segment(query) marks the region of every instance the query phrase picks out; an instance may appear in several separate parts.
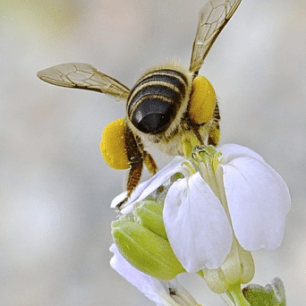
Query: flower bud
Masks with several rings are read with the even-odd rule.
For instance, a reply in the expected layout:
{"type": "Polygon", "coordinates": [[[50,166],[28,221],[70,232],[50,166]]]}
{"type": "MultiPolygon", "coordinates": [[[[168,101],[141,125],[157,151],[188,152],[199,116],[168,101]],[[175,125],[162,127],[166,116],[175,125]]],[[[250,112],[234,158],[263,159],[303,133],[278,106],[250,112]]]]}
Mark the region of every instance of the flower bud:
{"type": "Polygon", "coordinates": [[[163,281],[168,281],[174,278],[180,273],[186,272],[174,254],[168,241],[140,224],[136,222],[119,220],[112,223],[112,233],[115,244],[123,257],[132,265],[139,270],[163,281]]]}
{"type": "Polygon", "coordinates": [[[284,285],[278,277],[272,280],[271,284],[267,284],[265,287],[259,285],[253,284],[249,285],[243,289],[243,294],[248,302],[252,305],[256,305],[277,306],[282,306],[286,305],[286,298],[284,285]]]}
{"type": "Polygon", "coordinates": [[[167,235],[165,229],[162,216],[163,206],[153,201],[146,201],[138,203],[134,206],[134,212],[133,212],[136,223],[137,222],[146,228],[150,230],[165,239],[167,239],[167,235]]]}
{"type": "Polygon", "coordinates": [[[251,253],[243,249],[242,248],[237,241],[233,241],[232,248],[230,253],[220,268],[216,269],[204,269],[204,278],[211,290],[219,294],[223,293],[228,290],[231,286],[236,284],[247,283],[252,280],[255,271],[253,259],[251,253]]]}

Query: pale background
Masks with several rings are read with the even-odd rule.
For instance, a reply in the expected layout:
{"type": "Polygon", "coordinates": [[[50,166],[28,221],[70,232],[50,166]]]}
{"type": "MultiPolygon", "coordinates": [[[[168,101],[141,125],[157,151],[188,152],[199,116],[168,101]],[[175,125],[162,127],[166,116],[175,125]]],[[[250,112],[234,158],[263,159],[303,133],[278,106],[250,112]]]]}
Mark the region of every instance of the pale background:
{"type": "MultiPolygon", "coordinates": [[[[206,0],[96,0],[92,1],[2,0],[0,4],[0,257],[0,306],[154,305],[109,267],[110,254],[108,249],[111,244],[110,224],[117,216],[109,207],[112,198],[121,192],[126,172],[112,170],[104,162],[98,149],[101,132],[108,123],[124,115],[124,106],[101,94],[55,87],[42,82],[36,76],[36,71],[58,64],[72,61],[89,63],[131,87],[144,70],[169,59],[179,59],[188,67],[197,22],[198,12],[206,0]]],[[[289,215],[283,244],[278,250],[269,253],[259,252],[254,254],[257,271],[253,282],[264,285],[276,276],[281,277],[286,285],[288,305],[302,306],[306,287],[306,245],[305,241],[306,219],[305,187],[306,177],[306,55],[306,0],[243,0],[241,5],[212,48],[201,72],[210,79],[219,97],[222,119],[222,143],[235,143],[247,146],[261,154],[283,177],[288,184],[292,197],[292,208],[289,215]]],[[[224,305],[220,298],[208,290],[205,283],[195,276],[182,279],[201,305],[224,305]]],[[[159,165],[166,164],[166,157],[157,156],[159,165]]]]}

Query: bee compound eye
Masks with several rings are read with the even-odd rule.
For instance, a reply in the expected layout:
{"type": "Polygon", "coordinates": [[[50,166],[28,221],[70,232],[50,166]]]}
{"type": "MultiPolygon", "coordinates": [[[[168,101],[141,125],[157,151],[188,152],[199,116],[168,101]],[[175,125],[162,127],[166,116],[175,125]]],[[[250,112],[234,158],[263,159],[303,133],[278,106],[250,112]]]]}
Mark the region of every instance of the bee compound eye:
{"type": "Polygon", "coordinates": [[[132,122],[141,132],[155,134],[165,131],[170,124],[175,113],[175,106],[169,102],[158,99],[149,99],[144,101],[138,106],[133,115],[132,122]]]}

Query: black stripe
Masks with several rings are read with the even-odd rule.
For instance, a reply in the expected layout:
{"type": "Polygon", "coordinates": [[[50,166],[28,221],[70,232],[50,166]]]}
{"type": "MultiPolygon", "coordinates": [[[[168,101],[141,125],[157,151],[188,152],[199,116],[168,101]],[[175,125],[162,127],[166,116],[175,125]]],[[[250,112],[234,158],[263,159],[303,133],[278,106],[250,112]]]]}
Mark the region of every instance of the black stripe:
{"type": "Polygon", "coordinates": [[[132,112],[135,105],[141,98],[145,96],[149,96],[158,95],[163,96],[174,102],[179,101],[180,101],[180,93],[177,92],[172,89],[162,85],[152,85],[148,84],[147,87],[145,87],[139,90],[130,102],[128,108],[128,114],[130,115],[132,112]]]}
{"type": "Polygon", "coordinates": [[[187,79],[183,74],[177,71],[166,69],[162,69],[151,72],[137,83],[131,91],[129,97],[127,107],[128,105],[128,115],[131,115],[132,111],[136,104],[143,96],[156,94],[163,95],[176,102],[180,101],[182,97],[184,97],[186,93],[187,79]],[[170,84],[178,89],[179,93],[170,88],[165,85],[159,84],[149,84],[154,81],[155,82],[164,82],[170,84]],[[138,88],[142,86],[144,88],[138,88]],[[132,98],[130,101],[130,96],[132,98]],[[184,85],[183,80],[185,83],[184,85]]]}
{"type": "Polygon", "coordinates": [[[163,82],[171,84],[179,89],[180,92],[184,95],[185,95],[186,89],[185,90],[186,85],[183,83],[181,79],[176,77],[177,76],[164,75],[158,74],[154,75],[151,75],[142,80],[136,85],[131,94],[131,96],[138,86],[141,86],[149,82],[153,82],[151,81],[158,82],[163,82]]]}
{"type": "Polygon", "coordinates": [[[143,76],[143,77],[141,81],[147,80],[145,79],[148,78],[155,76],[163,76],[175,77],[182,80],[185,84],[186,85],[188,85],[188,81],[185,75],[178,71],[166,69],[160,69],[148,73],[147,75],[143,76]]]}
{"type": "Polygon", "coordinates": [[[148,82],[153,81],[164,81],[172,84],[179,88],[180,91],[184,89],[184,95],[185,93],[185,86],[189,85],[188,84],[188,81],[185,75],[177,71],[165,69],[161,69],[151,72],[150,72],[141,79],[134,87],[130,92],[130,97],[131,97],[136,89],[140,86],[148,82]],[[167,73],[165,74],[158,74],[160,73],[167,73]],[[184,83],[181,82],[182,79],[184,83]]]}
{"type": "Polygon", "coordinates": [[[185,75],[178,71],[174,70],[165,69],[161,69],[156,71],[159,71],[157,72],[169,73],[170,75],[177,76],[181,77],[184,81],[187,86],[188,82],[188,81],[185,75]]]}

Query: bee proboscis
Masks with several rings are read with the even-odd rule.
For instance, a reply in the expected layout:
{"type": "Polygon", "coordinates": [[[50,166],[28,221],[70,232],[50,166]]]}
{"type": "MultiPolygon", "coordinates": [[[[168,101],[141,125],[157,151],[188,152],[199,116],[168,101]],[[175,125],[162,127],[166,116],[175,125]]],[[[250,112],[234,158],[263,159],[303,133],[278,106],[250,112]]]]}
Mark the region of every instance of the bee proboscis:
{"type": "Polygon", "coordinates": [[[127,197],[117,205],[118,210],[125,203],[139,182],[144,163],[151,174],[156,174],[157,167],[153,158],[144,148],[144,141],[148,141],[158,145],[161,150],[169,154],[184,154],[184,147],[182,143],[182,137],[189,134],[194,136],[200,144],[208,144],[217,145],[219,138],[219,123],[220,117],[218,105],[213,88],[206,79],[199,79],[198,74],[209,51],[217,37],[234,13],[242,0],[211,0],[201,9],[195,38],[192,51],[190,66],[188,70],[176,62],[171,62],[154,67],[143,74],[132,89],[130,89],[115,79],[99,71],[91,65],[82,63],[68,63],[54,66],[38,72],[38,77],[43,81],[59,86],[97,91],[106,94],[126,103],[126,114],[123,129],[124,137],[120,138],[125,148],[120,157],[126,158],[128,166],[122,166],[130,169],[127,181],[127,197]],[[198,105],[193,96],[199,96],[198,91],[201,95],[200,98],[202,105],[198,105]],[[206,97],[202,93],[209,92],[206,97]]]}

